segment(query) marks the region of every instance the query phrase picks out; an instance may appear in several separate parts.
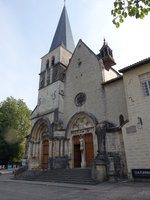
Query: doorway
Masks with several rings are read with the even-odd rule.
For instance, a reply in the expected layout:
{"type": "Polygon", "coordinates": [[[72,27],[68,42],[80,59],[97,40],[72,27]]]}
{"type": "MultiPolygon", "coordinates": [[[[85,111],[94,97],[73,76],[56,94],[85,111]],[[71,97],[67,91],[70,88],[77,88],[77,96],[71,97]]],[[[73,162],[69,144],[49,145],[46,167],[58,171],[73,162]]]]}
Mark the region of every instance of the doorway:
{"type": "Polygon", "coordinates": [[[43,148],[42,161],[42,169],[47,169],[48,168],[48,164],[49,150],[49,141],[48,140],[44,140],[43,143],[43,148]]]}
{"type": "Polygon", "coordinates": [[[74,168],[80,168],[81,166],[81,153],[80,148],[79,135],[75,136],[73,136],[74,151],[74,168]]]}
{"type": "MultiPolygon", "coordinates": [[[[94,152],[93,137],[92,133],[89,133],[84,135],[85,147],[85,153],[86,167],[89,167],[92,161],[93,159],[94,161],[94,152]]],[[[73,136],[74,153],[74,167],[76,168],[80,168],[81,166],[81,158],[80,143],[80,137],[78,134],[77,136],[73,136]]]]}
{"type": "Polygon", "coordinates": [[[86,167],[89,167],[92,161],[93,159],[94,161],[94,150],[93,141],[93,137],[92,133],[87,133],[89,134],[85,134],[85,148],[86,162],[86,167]]]}

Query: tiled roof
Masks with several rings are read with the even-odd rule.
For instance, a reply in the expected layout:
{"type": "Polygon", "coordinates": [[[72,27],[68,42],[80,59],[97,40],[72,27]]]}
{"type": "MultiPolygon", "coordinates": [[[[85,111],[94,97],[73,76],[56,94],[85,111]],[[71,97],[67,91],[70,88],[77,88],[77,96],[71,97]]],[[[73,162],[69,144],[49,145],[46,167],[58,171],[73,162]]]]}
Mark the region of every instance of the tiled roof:
{"type": "Polygon", "coordinates": [[[138,62],[128,66],[124,68],[119,70],[119,72],[123,73],[130,70],[134,69],[143,65],[146,64],[150,63],[150,57],[147,58],[142,60],[138,62]]]}
{"type": "Polygon", "coordinates": [[[67,11],[65,6],[64,6],[59,22],[53,39],[49,52],[53,50],[60,45],[64,46],[68,51],[73,52],[75,47],[74,44],[72,33],[70,25],[68,16],[67,11]]]}

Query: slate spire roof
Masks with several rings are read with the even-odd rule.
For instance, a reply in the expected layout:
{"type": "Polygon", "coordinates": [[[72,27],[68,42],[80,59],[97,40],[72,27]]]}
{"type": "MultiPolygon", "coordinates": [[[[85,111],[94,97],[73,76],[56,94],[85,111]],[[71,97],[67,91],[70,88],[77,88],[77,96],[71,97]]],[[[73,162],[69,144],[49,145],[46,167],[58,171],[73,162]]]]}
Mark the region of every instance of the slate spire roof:
{"type": "Polygon", "coordinates": [[[54,36],[49,52],[53,50],[60,45],[64,46],[65,48],[71,52],[73,52],[75,48],[73,38],[71,29],[68,16],[67,11],[65,5],[64,6],[63,11],[62,11],[60,19],[54,36]]]}

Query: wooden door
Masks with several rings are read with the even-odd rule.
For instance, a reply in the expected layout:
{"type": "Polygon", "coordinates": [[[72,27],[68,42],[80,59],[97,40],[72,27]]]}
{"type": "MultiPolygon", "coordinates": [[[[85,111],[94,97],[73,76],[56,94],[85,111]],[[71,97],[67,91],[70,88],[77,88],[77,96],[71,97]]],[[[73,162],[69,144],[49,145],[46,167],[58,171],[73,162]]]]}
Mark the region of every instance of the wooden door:
{"type": "Polygon", "coordinates": [[[80,147],[79,136],[75,136],[73,137],[74,151],[74,167],[76,168],[80,168],[81,166],[81,156],[80,147]]]}
{"type": "Polygon", "coordinates": [[[90,132],[89,134],[86,134],[85,137],[85,148],[86,162],[86,166],[89,167],[91,163],[91,162],[94,158],[94,151],[93,140],[93,136],[90,132]]]}
{"type": "Polygon", "coordinates": [[[48,168],[48,164],[49,150],[49,141],[48,140],[44,140],[43,143],[43,150],[42,163],[42,169],[47,169],[48,168]]]}

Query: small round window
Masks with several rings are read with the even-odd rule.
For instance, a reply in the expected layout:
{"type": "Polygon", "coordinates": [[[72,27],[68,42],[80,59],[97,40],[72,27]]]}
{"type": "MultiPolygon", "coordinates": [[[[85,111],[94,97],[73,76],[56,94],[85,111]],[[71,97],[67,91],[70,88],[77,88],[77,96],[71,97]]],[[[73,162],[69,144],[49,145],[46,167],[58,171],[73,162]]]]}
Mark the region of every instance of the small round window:
{"type": "Polygon", "coordinates": [[[76,106],[82,106],[86,101],[86,94],[84,93],[78,93],[75,98],[75,102],[76,106]]]}

